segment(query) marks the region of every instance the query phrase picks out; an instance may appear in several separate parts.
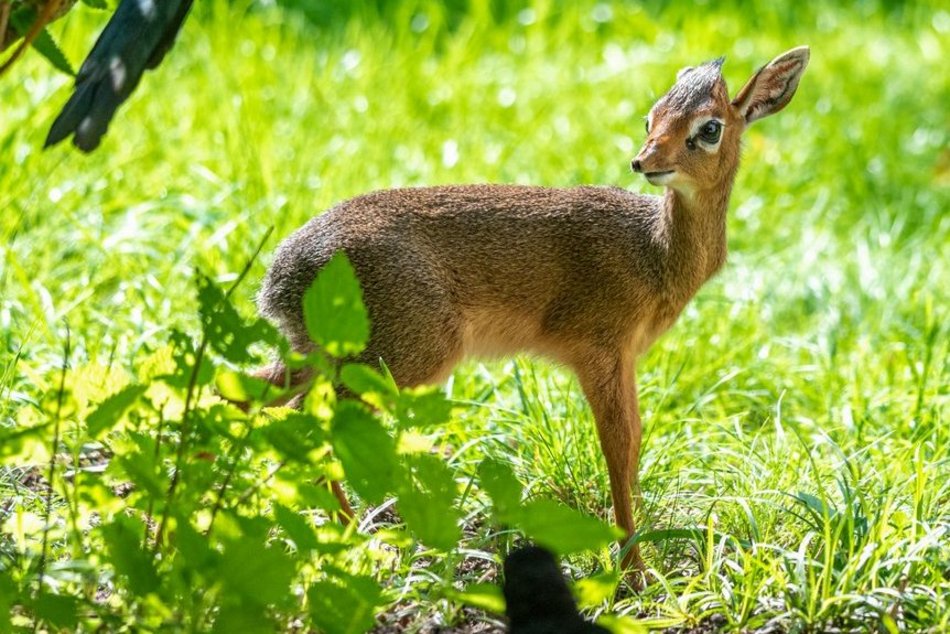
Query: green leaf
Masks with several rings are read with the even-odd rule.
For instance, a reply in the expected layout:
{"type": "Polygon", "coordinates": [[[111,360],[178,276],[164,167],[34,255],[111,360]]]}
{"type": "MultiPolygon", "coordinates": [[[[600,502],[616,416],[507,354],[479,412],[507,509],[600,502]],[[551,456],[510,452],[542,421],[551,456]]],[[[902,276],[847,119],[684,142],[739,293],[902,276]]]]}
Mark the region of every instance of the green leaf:
{"type": "Polygon", "coordinates": [[[196,531],[187,518],[181,515],[176,515],[174,530],[171,534],[174,546],[180,555],[175,562],[180,568],[187,569],[197,573],[205,578],[213,578],[221,556],[219,552],[212,547],[207,537],[196,531]]]}
{"type": "MultiPolygon", "coordinates": [[[[169,338],[174,348],[173,361],[176,369],[170,374],[163,374],[156,377],[172,387],[185,390],[192,381],[193,369],[197,360],[197,350],[193,341],[189,336],[177,330],[172,330],[169,338]]],[[[208,357],[204,354],[195,379],[197,385],[206,385],[214,379],[214,367],[208,357]]]]}
{"type": "Polygon", "coordinates": [[[400,393],[397,400],[395,415],[401,428],[415,428],[443,424],[451,418],[453,404],[438,387],[425,387],[405,390],[400,393]]]}
{"type": "Polygon", "coordinates": [[[86,421],[89,437],[98,438],[103,432],[112,428],[120,421],[126,412],[147,390],[147,385],[130,385],[111,395],[101,402],[94,411],[87,416],[86,421]]]}
{"type": "Polygon", "coordinates": [[[51,421],[43,424],[23,428],[13,427],[0,427],[0,457],[5,459],[10,457],[19,456],[27,441],[34,443],[46,444],[47,440],[44,436],[45,433],[52,425],[51,421]]]}
{"type": "Polygon", "coordinates": [[[302,505],[311,508],[318,508],[330,512],[335,512],[341,510],[339,502],[333,494],[328,490],[326,486],[317,486],[302,482],[297,477],[287,485],[296,489],[297,497],[302,505]]]}
{"type": "Polygon", "coordinates": [[[368,315],[362,299],[362,294],[357,276],[345,254],[341,251],[335,254],[318,273],[314,281],[303,297],[303,310],[306,327],[312,340],[334,357],[341,358],[354,355],[362,351],[365,347],[370,335],[370,325],[368,315]]]}
{"type": "Polygon", "coordinates": [[[410,531],[423,543],[445,551],[453,550],[461,537],[459,512],[455,506],[456,488],[453,471],[442,461],[434,456],[424,454],[412,456],[409,462],[410,472],[406,486],[400,491],[398,508],[410,531]]]}
{"type": "Polygon", "coordinates": [[[598,607],[606,601],[614,597],[619,583],[619,577],[616,572],[609,572],[580,579],[574,583],[573,590],[579,605],[583,609],[598,607]]]}
{"type": "Polygon", "coordinates": [[[272,402],[280,397],[282,390],[269,382],[243,373],[228,369],[220,369],[217,373],[215,379],[215,386],[220,396],[233,403],[253,403],[272,402]]]}
{"type": "Polygon", "coordinates": [[[540,544],[562,555],[599,548],[622,536],[621,530],[580,512],[550,500],[540,499],[526,503],[514,523],[530,537],[540,544]]]}
{"type": "Polygon", "coordinates": [[[10,611],[13,604],[19,602],[18,589],[15,583],[6,570],[0,570],[0,633],[5,634],[11,631],[12,625],[10,617],[10,611]]]}
{"type": "MultiPolygon", "coordinates": [[[[628,617],[624,617],[615,615],[603,615],[596,620],[597,624],[606,628],[613,634],[647,634],[650,630],[648,627],[628,617]]],[[[678,620],[675,624],[682,622],[682,620],[678,620]]]]}
{"type": "Polygon", "coordinates": [[[276,547],[267,547],[257,538],[243,537],[235,541],[228,543],[224,551],[221,564],[221,580],[230,596],[252,605],[263,606],[283,604],[293,601],[293,593],[291,585],[295,572],[295,564],[293,559],[276,547]]]}
{"type": "Polygon", "coordinates": [[[146,531],[144,523],[136,518],[125,515],[116,515],[110,523],[102,526],[101,530],[108,554],[107,559],[118,575],[127,581],[129,590],[137,597],[142,598],[159,589],[159,579],[153,555],[143,549],[142,545],[146,531]]]}
{"type": "Polygon", "coordinates": [[[128,477],[135,486],[145,491],[153,497],[160,499],[164,498],[168,485],[164,472],[159,470],[154,459],[154,453],[138,451],[130,451],[129,453],[115,457],[114,462],[128,477]]]}
{"type": "Polygon", "coordinates": [[[272,346],[276,345],[279,338],[271,325],[263,319],[257,319],[247,322],[239,315],[223,291],[207,277],[202,275],[198,277],[198,302],[204,336],[212,349],[230,362],[239,364],[254,363],[259,359],[248,351],[251,345],[257,343],[266,343],[272,346]]]}
{"type": "MultiPolygon", "coordinates": [[[[32,47],[43,56],[57,69],[72,76],[76,74],[67,58],[45,27],[32,42],[32,47]]],[[[37,15],[36,11],[31,7],[25,7],[10,14],[10,23],[21,37],[25,37],[35,22],[37,15]]]]}
{"type": "Polygon", "coordinates": [[[44,592],[32,603],[38,620],[47,622],[57,629],[64,629],[71,630],[75,629],[78,623],[78,600],[74,597],[44,592]]]}
{"type": "Polygon", "coordinates": [[[500,615],[505,614],[505,599],[501,587],[493,584],[485,583],[477,583],[466,586],[464,590],[459,590],[449,587],[445,590],[446,597],[457,602],[461,603],[500,615]]]}
{"type": "Polygon", "coordinates": [[[299,551],[315,550],[319,546],[312,525],[300,514],[280,504],[274,504],[274,514],[277,522],[291,540],[292,540],[299,551]]]}
{"type": "Polygon", "coordinates": [[[382,592],[377,582],[369,576],[357,576],[338,572],[332,577],[342,585],[329,581],[313,582],[307,593],[310,605],[310,613],[312,621],[317,628],[329,634],[362,634],[372,628],[375,622],[375,610],[381,604],[382,592]]]}
{"type": "Polygon", "coordinates": [[[105,0],[82,0],[83,4],[92,8],[105,10],[109,8],[109,6],[105,0]]]}
{"type": "Polygon", "coordinates": [[[799,492],[792,497],[800,502],[806,507],[813,517],[817,526],[821,526],[826,518],[833,518],[838,514],[834,507],[825,504],[824,501],[810,494],[803,492],[799,492]]]}
{"type": "Polygon", "coordinates": [[[509,466],[493,459],[484,459],[477,469],[481,486],[492,499],[495,514],[500,522],[511,522],[516,516],[520,509],[522,486],[509,466]]]}
{"type": "Polygon", "coordinates": [[[358,395],[375,394],[392,399],[398,395],[398,389],[395,383],[368,365],[364,364],[350,363],[343,366],[340,372],[340,379],[347,388],[358,395]]]}
{"type": "Polygon", "coordinates": [[[363,498],[372,503],[377,504],[382,502],[386,494],[393,491],[398,469],[395,446],[395,442],[373,415],[358,403],[351,401],[341,401],[331,423],[331,442],[336,456],[342,464],[348,482],[363,498]]]}
{"type": "Polygon", "coordinates": [[[288,414],[282,418],[275,419],[268,423],[262,430],[263,435],[271,446],[284,458],[306,464],[310,463],[310,452],[324,445],[327,436],[316,419],[310,415],[297,412],[288,414]]]}
{"type": "Polygon", "coordinates": [[[262,610],[260,606],[253,604],[245,604],[227,600],[224,604],[219,606],[211,632],[223,634],[272,634],[280,629],[268,615],[267,611],[262,610]]]}

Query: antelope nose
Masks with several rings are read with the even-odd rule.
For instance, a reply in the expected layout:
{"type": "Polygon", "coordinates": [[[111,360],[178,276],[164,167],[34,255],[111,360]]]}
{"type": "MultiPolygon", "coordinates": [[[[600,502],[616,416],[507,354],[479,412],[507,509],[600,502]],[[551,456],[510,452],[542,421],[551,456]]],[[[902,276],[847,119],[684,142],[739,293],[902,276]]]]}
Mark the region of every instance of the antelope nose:
{"type": "Polygon", "coordinates": [[[631,167],[634,172],[638,173],[642,173],[642,165],[639,159],[636,158],[631,161],[631,167]]]}

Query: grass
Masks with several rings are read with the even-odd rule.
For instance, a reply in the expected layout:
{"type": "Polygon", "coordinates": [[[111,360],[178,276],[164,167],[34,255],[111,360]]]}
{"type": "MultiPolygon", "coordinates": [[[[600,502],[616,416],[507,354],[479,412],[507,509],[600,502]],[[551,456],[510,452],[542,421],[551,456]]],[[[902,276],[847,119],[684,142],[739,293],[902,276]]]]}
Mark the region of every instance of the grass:
{"type": "MultiPolygon", "coordinates": [[[[90,361],[133,374],[148,353],[167,341],[171,328],[198,329],[193,272],[203,270],[222,282],[234,280],[270,225],[280,238],[332,203],[363,192],[392,186],[485,181],[563,185],[599,183],[649,190],[627,167],[643,136],[641,118],[682,67],[726,53],[725,75],[733,92],[761,64],[792,45],[811,44],[813,60],[789,109],[749,130],[729,219],[730,261],[638,365],[645,429],[642,466],[646,555],[660,579],[642,594],[590,602],[594,612],[663,617],[731,629],[943,631],[950,627],[950,435],[948,431],[950,242],[950,136],[947,121],[950,14],[938,4],[859,3],[850,9],[736,2],[700,10],[667,5],[536,2],[515,5],[474,1],[464,6],[421,2],[370,4],[339,17],[215,0],[199,8],[160,70],[149,74],[96,153],[88,157],[64,147],[41,153],[42,138],[65,95],[67,81],[36,59],[22,63],[0,85],[4,114],[0,129],[0,425],[17,426],[56,385],[68,323],[74,364],[90,361]]],[[[463,482],[486,455],[511,463],[531,494],[551,494],[591,514],[608,518],[609,490],[589,411],[573,377],[542,360],[464,364],[446,387],[461,413],[433,437],[463,482]]],[[[405,554],[391,573],[376,571],[410,608],[409,624],[477,618],[428,593],[427,570],[416,556],[405,554]]],[[[493,559],[498,547],[478,495],[468,501],[463,555],[493,559]]],[[[79,61],[101,16],[81,11],[57,28],[70,59],[79,61]]],[[[0,474],[0,523],[30,494],[8,468],[0,474]]],[[[579,579],[610,563],[600,555],[569,562],[579,579]]],[[[238,308],[251,315],[255,283],[237,289],[238,308]]],[[[248,279],[262,279],[267,257],[255,263],[248,279]]]]}

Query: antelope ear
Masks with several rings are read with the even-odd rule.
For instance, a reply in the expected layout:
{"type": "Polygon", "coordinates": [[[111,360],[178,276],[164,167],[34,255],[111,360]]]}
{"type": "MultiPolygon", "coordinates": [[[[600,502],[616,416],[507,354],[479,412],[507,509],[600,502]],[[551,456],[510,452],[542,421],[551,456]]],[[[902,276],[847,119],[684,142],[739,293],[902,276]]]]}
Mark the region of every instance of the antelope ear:
{"type": "Polygon", "coordinates": [[[676,76],[676,80],[678,81],[680,79],[685,75],[695,69],[691,66],[687,66],[679,70],[676,76]]]}
{"type": "Polygon", "coordinates": [[[789,103],[795,92],[809,60],[810,50],[806,45],[791,50],[775,58],[755,74],[738,93],[732,103],[747,124],[780,111],[789,103]]]}

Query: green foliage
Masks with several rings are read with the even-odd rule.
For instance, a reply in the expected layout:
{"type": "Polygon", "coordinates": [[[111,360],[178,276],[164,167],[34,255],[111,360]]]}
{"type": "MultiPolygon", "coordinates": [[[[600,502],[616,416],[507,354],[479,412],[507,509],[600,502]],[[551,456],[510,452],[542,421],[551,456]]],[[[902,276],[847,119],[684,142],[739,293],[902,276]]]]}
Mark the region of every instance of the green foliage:
{"type": "Polygon", "coordinates": [[[364,348],[369,337],[369,320],[361,299],[361,291],[353,269],[345,255],[341,252],[332,257],[318,274],[313,284],[304,295],[303,310],[307,330],[311,338],[332,356],[345,357],[359,353],[364,348]]]}
{"type": "Polygon", "coordinates": [[[618,528],[612,528],[595,519],[548,499],[535,499],[522,504],[520,500],[522,487],[510,467],[493,460],[487,460],[478,467],[482,483],[494,502],[495,514],[499,521],[517,526],[538,543],[558,553],[569,554],[604,546],[624,535],[618,528]]]}
{"type": "MultiPolygon", "coordinates": [[[[946,117],[950,20],[942,3],[872,1],[841,5],[735,0],[696,7],[669,3],[409,1],[301,5],[301,11],[215,0],[197,4],[175,48],[118,114],[99,151],[80,160],[68,146],[39,150],[71,83],[37,56],[26,56],[0,84],[0,484],[0,629],[38,629],[209,631],[362,628],[374,617],[385,627],[424,630],[475,619],[497,625],[499,564],[509,548],[530,534],[571,555],[562,558],[586,610],[615,617],[613,631],[720,626],[730,632],[762,629],[939,632],[950,628],[948,375],[950,163],[946,117]],[[249,315],[266,256],[241,273],[268,225],[281,237],[336,201],[382,187],[484,181],[553,185],[612,184],[657,193],[629,173],[629,162],[643,138],[641,118],[682,66],[726,54],[725,76],[733,92],[771,55],[807,42],[813,57],[795,100],[781,114],[750,127],[729,216],[730,261],[637,366],[644,431],[638,540],[656,581],[642,593],[615,592],[617,551],[599,519],[611,517],[606,470],[582,390],[564,369],[535,359],[465,364],[440,388],[398,391],[385,369],[352,364],[352,355],[299,358],[249,315]],[[377,506],[362,498],[354,483],[368,477],[335,451],[339,409],[370,424],[392,470],[377,506]],[[250,377],[249,371],[274,350],[294,367],[319,367],[301,412],[273,406],[294,395],[250,377]],[[583,524],[593,544],[558,530],[523,522],[526,507],[583,524]],[[359,527],[340,526],[328,479],[341,479],[357,511],[359,527]],[[261,600],[245,600],[250,575],[269,580],[261,600]],[[321,600],[345,607],[347,620],[325,618],[321,600]],[[65,323],[73,343],[61,392],[65,323]],[[226,578],[249,556],[260,560],[234,580],[226,578]],[[337,399],[338,382],[354,399],[337,399]],[[230,294],[222,285],[246,277],[230,294]],[[244,412],[215,396],[247,404],[244,412]]],[[[83,58],[105,18],[80,6],[49,29],[70,60],[83,58]]],[[[348,280],[335,279],[319,310],[338,311],[315,325],[338,351],[359,349],[365,336],[322,330],[357,305],[348,280]]],[[[362,456],[362,432],[341,441],[362,456]]]]}
{"type": "Polygon", "coordinates": [[[382,502],[387,493],[393,492],[397,473],[397,461],[395,443],[379,422],[364,408],[360,404],[345,402],[334,413],[331,430],[334,453],[341,463],[353,488],[368,501],[375,504],[382,502]]]}
{"type": "MultiPolygon", "coordinates": [[[[45,27],[31,43],[32,47],[44,57],[53,67],[70,76],[75,76],[75,72],[66,56],[45,27]]],[[[24,36],[29,32],[37,17],[37,12],[34,7],[27,5],[12,11],[9,17],[10,23],[20,36],[24,36]]],[[[4,34],[0,33],[0,38],[4,34]]]]}
{"type": "MultiPolygon", "coordinates": [[[[262,382],[228,368],[227,364],[254,361],[247,347],[274,343],[274,331],[262,321],[241,318],[222,289],[203,275],[197,280],[201,338],[197,343],[174,334],[172,350],[158,354],[150,382],[129,382],[98,400],[87,379],[102,372],[90,366],[68,371],[55,411],[76,411],[84,425],[67,441],[69,453],[98,442],[108,449],[107,467],[67,480],[61,467],[52,466],[56,494],[79,505],[66,513],[80,516],[85,525],[96,512],[98,527],[90,530],[73,523],[62,537],[80,547],[78,556],[59,553],[56,558],[83,569],[89,556],[104,566],[97,572],[90,568],[74,582],[37,594],[27,558],[14,568],[30,582],[18,589],[10,577],[0,577],[15,614],[59,628],[74,628],[83,623],[131,623],[135,618],[153,628],[181,627],[214,631],[274,631],[307,614],[313,626],[329,633],[363,632],[373,625],[376,613],[391,601],[376,578],[353,564],[352,555],[366,546],[366,535],[314,521],[314,513],[335,515],[340,506],[325,493],[314,495],[302,474],[342,477],[366,503],[377,505],[393,497],[413,539],[445,556],[455,551],[462,536],[456,471],[426,449],[400,443],[405,431],[445,422],[451,409],[444,396],[430,389],[400,391],[390,380],[367,366],[342,365],[347,388],[378,407],[376,414],[361,400],[333,398],[333,377],[320,373],[326,365],[319,355],[312,356],[312,393],[330,393],[330,399],[313,398],[301,412],[267,406],[274,394],[262,382]],[[96,606],[84,589],[108,587],[111,607],[96,606]],[[295,465],[300,471],[281,486],[268,487],[267,482],[295,465]],[[220,400],[221,396],[242,401],[242,411],[220,400]]],[[[597,547],[614,534],[597,521],[545,500],[534,500],[509,522],[567,553],[597,547]],[[559,528],[541,526],[553,519],[559,528]]],[[[342,255],[315,280],[309,305],[336,305],[341,316],[366,316],[352,268],[342,255]]],[[[352,354],[362,345],[352,329],[335,327],[329,318],[311,322],[313,336],[325,344],[324,353],[352,354]]],[[[27,431],[48,440],[49,424],[41,423],[19,431],[5,430],[6,465],[21,459],[27,431]]],[[[47,541],[54,529],[40,525],[25,536],[27,542],[47,541]]],[[[501,609],[472,590],[456,598],[501,609]]]]}

